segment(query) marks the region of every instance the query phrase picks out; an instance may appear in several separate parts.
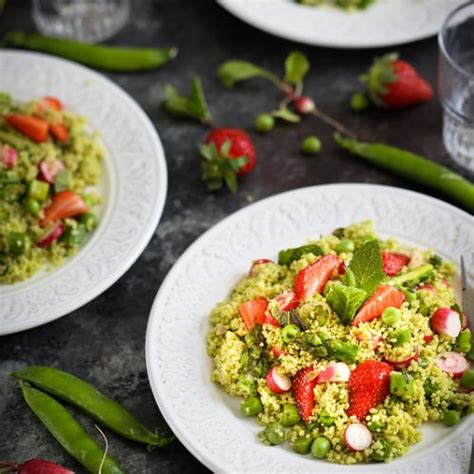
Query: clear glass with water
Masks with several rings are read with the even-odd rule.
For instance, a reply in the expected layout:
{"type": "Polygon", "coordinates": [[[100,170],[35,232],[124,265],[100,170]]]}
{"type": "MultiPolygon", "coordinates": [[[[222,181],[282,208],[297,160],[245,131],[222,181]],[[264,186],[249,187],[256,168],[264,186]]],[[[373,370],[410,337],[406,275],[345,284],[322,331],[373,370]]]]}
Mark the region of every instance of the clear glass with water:
{"type": "Polygon", "coordinates": [[[444,110],[443,121],[443,141],[448,152],[455,161],[470,171],[474,172],[474,2],[469,2],[453,11],[446,20],[439,34],[440,55],[439,60],[439,73],[438,82],[441,101],[444,110]]]}
{"type": "Polygon", "coordinates": [[[44,34],[63,37],[90,42],[99,42],[111,37],[123,27],[129,18],[129,0],[33,0],[33,17],[38,29],[44,34]]]}

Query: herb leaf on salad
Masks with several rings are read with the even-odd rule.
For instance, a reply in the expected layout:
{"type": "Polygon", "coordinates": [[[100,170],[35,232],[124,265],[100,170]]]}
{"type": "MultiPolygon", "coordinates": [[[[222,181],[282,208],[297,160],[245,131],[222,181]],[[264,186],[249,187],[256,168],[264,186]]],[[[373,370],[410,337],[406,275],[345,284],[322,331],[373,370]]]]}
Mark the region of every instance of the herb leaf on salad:
{"type": "Polygon", "coordinates": [[[367,297],[367,293],[363,290],[354,286],[347,286],[339,284],[333,284],[326,298],[326,299],[343,323],[347,324],[351,323],[357,311],[367,297]]]}

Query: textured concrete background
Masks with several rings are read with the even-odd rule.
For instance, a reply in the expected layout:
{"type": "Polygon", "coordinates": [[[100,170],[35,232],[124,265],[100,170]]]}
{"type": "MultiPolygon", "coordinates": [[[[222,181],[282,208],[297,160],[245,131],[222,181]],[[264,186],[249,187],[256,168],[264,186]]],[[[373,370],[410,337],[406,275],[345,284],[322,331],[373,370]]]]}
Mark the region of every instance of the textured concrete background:
{"type": "MultiPolygon", "coordinates": [[[[276,106],[278,94],[259,81],[252,81],[232,91],[225,90],[217,81],[215,71],[219,63],[231,57],[247,59],[278,72],[287,53],[296,48],[305,52],[311,60],[312,69],[306,82],[306,92],[313,96],[322,110],[329,112],[368,139],[375,139],[407,148],[454,167],[444,152],[441,141],[441,111],[437,100],[402,112],[373,111],[359,115],[352,113],[348,106],[350,96],[357,86],[357,77],[381,50],[345,51],[302,46],[267,35],[235,19],[211,0],[176,0],[134,1],[132,20],[111,43],[123,45],[176,45],[179,49],[179,57],[160,71],[135,74],[112,74],[108,76],[137,100],[155,124],[165,147],[169,172],[169,193],[163,217],[147,249],[129,271],[114,285],[94,301],[64,318],[44,326],[0,339],[0,458],[20,461],[37,456],[53,460],[80,472],[82,468],[64,452],[26,407],[15,384],[8,376],[9,371],[31,364],[55,365],[85,378],[126,406],[143,421],[166,432],[168,428],[155,404],[147,379],[144,354],[144,340],[148,315],[155,293],[168,270],[189,244],[210,227],[232,212],[247,205],[249,196],[256,200],[283,191],[309,185],[337,182],[360,182],[388,184],[424,192],[428,191],[349,157],[332,145],[331,129],[311,118],[296,126],[279,126],[271,135],[253,135],[258,153],[258,164],[253,173],[241,182],[238,193],[234,196],[225,191],[208,195],[200,181],[200,162],[196,147],[205,133],[205,129],[191,123],[170,119],[159,109],[163,85],[170,82],[185,90],[194,72],[201,75],[216,123],[250,129],[255,115],[276,106]],[[312,132],[318,134],[324,142],[324,152],[310,159],[299,155],[298,148],[301,139],[312,132]]],[[[165,472],[169,473],[200,472],[206,469],[177,441],[170,449],[149,454],[140,446],[110,435],[111,452],[130,473],[165,472]]],[[[398,48],[406,59],[413,62],[433,85],[436,79],[437,43],[434,38],[398,48]]],[[[0,18],[0,34],[15,28],[32,29],[29,1],[9,0],[5,11],[0,18]]],[[[90,422],[78,415],[90,432],[96,435],[90,422]]]]}

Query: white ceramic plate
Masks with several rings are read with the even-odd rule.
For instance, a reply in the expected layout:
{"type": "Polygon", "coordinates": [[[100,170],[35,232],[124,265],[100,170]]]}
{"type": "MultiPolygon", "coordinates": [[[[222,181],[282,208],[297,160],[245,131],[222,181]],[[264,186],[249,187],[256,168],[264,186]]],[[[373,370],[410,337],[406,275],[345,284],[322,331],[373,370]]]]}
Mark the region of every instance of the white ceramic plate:
{"type": "Polygon", "coordinates": [[[365,48],[391,46],[411,42],[437,34],[443,21],[454,8],[464,3],[466,0],[379,0],[366,10],[350,12],[327,6],[315,7],[297,4],[294,0],[218,0],[223,7],[242,20],[266,32],[288,39],[313,45],[347,48],[365,48]]]}
{"type": "Polygon", "coordinates": [[[91,130],[99,130],[106,151],[101,187],[104,203],[99,226],[82,249],[62,266],[52,272],[43,272],[28,280],[14,285],[0,285],[0,335],[12,333],[41,325],[67,314],[95,298],[121,277],[140,255],[151,238],[160,218],[166,198],[167,186],[167,168],[164,154],[160,140],[152,124],[137,103],[121,89],[103,76],[89,69],[71,62],[39,54],[14,51],[0,51],[0,90],[10,93],[13,97],[24,100],[50,95],[59,97],[68,109],[87,118],[91,130]]]}
{"type": "Polygon", "coordinates": [[[217,472],[327,472],[351,473],[386,472],[413,473],[416,461],[417,472],[435,474],[466,473],[471,440],[466,434],[468,419],[452,430],[439,425],[426,425],[422,442],[412,448],[407,456],[388,464],[349,466],[329,464],[307,456],[299,456],[282,447],[267,448],[257,440],[256,434],[260,429],[254,421],[240,415],[238,399],[227,395],[210,381],[212,363],[206,352],[206,337],[209,313],[218,301],[226,298],[231,288],[248,270],[251,260],[259,258],[275,258],[279,249],[305,242],[307,238],[329,233],[336,228],[369,218],[374,220],[379,234],[398,236],[404,242],[433,248],[442,256],[458,261],[461,253],[465,255],[472,283],[474,275],[474,219],[461,210],[435,199],[416,193],[391,187],[359,184],[342,184],[310,187],[281,194],[249,206],[225,219],[198,239],[179,259],[161,286],[151,311],[146,337],[146,357],[148,374],[156,401],[167,422],[183,444],[205,465],[217,472]]]}

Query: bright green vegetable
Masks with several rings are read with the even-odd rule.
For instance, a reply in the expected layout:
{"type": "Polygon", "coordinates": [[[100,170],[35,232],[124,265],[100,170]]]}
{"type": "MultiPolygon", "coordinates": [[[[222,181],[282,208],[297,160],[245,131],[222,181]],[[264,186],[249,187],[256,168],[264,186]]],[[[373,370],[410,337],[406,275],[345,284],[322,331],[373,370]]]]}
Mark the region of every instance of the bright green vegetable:
{"type": "Polygon", "coordinates": [[[31,244],[31,240],[26,233],[14,232],[9,232],[7,236],[7,249],[8,253],[14,255],[18,256],[23,254],[29,250],[31,244]]]}
{"type": "Polygon", "coordinates": [[[34,180],[29,183],[28,192],[28,197],[36,200],[40,202],[44,202],[47,201],[49,194],[49,190],[50,188],[48,183],[38,180],[34,180]]]}
{"type": "Polygon", "coordinates": [[[313,442],[311,446],[311,452],[314,457],[318,459],[324,459],[327,455],[331,448],[331,444],[329,440],[327,438],[323,437],[317,437],[313,442]]]}
{"type": "Polygon", "coordinates": [[[69,246],[80,246],[84,241],[87,233],[85,225],[79,222],[76,227],[67,227],[64,233],[61,237],[61,240],[65,242],[69,246]]]}
{"type": "Polygon", "coordinates": [[[370,101],[366,94],[362,92],[358,92],[353,95],[351,99],[350,105],[352,109],[353,110],[357,112],[362,111],[368,108],[370,104],[370,101]]]}
{"type": "Polygon", "coordinates": [[[325,409],[323,409],[320,413],[318,417],[318,420],[320,424],[327,427],[332,426],[335,424],[335,418],[329,415],[325,409]]]}
{"type": "Polygon", "coordinates": [[[367,293],[363,290],[353,286],[347,286],[339,284],[333,284],[330,289],[326,297],[328,303],[334,310],[342,322],[346,324],[351,323],[357,311],[367,297],[367,293]]]}
{"type": "Polygon", "coordinates": [[[460,380],[463,386],[467,388],[472,389],[474,388],[474,370],[470,369],[467,369],[462,375],[460,380]]]}
{"type": "Polygon", "coordinates": [[[409,399],[413,392],[414,386],[413,378],[409,374],[393,371],[390,375],[390,393],[394,395],[398,396],[403,399],[409,399]]]}
{"type": "Polygon", "coordinates": [[[309,345],[314,347],[315,346],[319,346],[323,344],[323,342],[319,336],[317,334],[313,333],[305,333],[304,336],[305,342],[309,345]]]}
{"type": "Polygon", "coordinates": [[[263,442],[270,445],[279,445],[285,441],[285,430],[281,424],[275,422],[270,424],[265,427],[265,429],[259,434],[263,442]]]}
{"type": "Polygon", "coordinates": [[[455,347],[456,351],[464,353],[469,353],[471,349],[472,345],[471,338],[471,331],[468,329],[464,329],[466,330],[461,331],[457,338],[455,345],[455,347]]]}
{"type": "Polygon", "coordinates": [[[32,198],[28,198],[25,202],[25,208],[29,214],[30,214],[37,217],[40,213],[41,209],[41,206],[37,200],[32,198]]]}
{"type": "Polygon", "coordinates": [[[400,312],[397,308],[393,307],[387,307],[383,312],[381,317],[382,319],[383,324],[387,326],[391,326],[395,324],[400,318],[400,312]]]}
{"type": "Polygon", "coordinates": [[[373,451],[371,455],[371,459],[378,462],[382,462],[386,460],[390,455],[392,451],[392,447],[391,443],[390,443],[384,439],[381,441],[382,445],[382,449],[376,450],[373,451]]]}
{"type": "Polygon", "coordinates": [[[282,413],[280,423],[285,427],[289,427],[293,426],[299,422],[300,418],[297,407],[295,405],[289,404],[285,404],[283,407],[283,411],[282,413]]]}
{"type": "Polygon", "coordinates": [[[311,155],[312,154],[316,154],[320,152],[322,148],[322,144],[319,138],[315,136],[308,136],[303,140],[301,144],[300,149],[302,153],[311,155]]]}
{"type": "Polygon", "coordinates": [[[313,439],[311,435],[307,434],[303,435],[305,436],[301,436],[295,439],[291,445],[293,451],[299,454],[305,455],[309,453],[311,449],[311,446],[313,442],[313,439]]]}
{"type": "Polygon", "coordinates": [[[54,368],[43,366],[28,366],[11,374],[17,378],[28,382],[49,393],[62,399],[86,413],[92,418],[118,434],[133,441],[140,442],[152,446],[162,447],[168,445],[173,439],[150,431],[134,418],[132,414],[119,404],[105,396],[94,387],[73,375],[54,368]]]}
{"type": "Polygon", "coordinates": [[[403,292],[408,303],[413,303],[416,299],[416,294],[414,291],[408,290],[403,290],[403,292]]]}
{"type": "Polygon", "coordinates": [[[402,328],[396,331],[391,335],[392,343],[395,346],[399,346],[404,344],[410,341],[412,334],[410,329],[408,328],[402,328]]]}
{"type": "Polygon", "coordinates": [[[259,398],[254,396],[250,396],[245,399],[241,404],[241,412],[246,416],[255,416],[262,411],[263,407],[261,402],[259,398]]]}
{"type": "Polygon", "coordinates": [[[13,133],[2,130],[0,130],[0,142],[3,142],[19,150],[26,150],[33,153],[37,153],[40,151],[40,147],[25,137],[20,136],[13,133]]]}
{"type": "Polygon", "coordinates": [[[460,421],[461,414],[459,411],[455,410],[447,410],[444,414],[442,420],[443,424],[450,427],[453,426],[457,425],[460,421]]]}
{"type": "Polygon", "coordinates": [[[358,346],[355,344],[334,339],[328,341],[329,351],[333,357],[344,362],[348,363],[352,363],[356,361],[358,352],[358,346]]]}
{"type": "MultiPolygon", "coordinates": [[[[104,452],[94,440],[85,432],[81,426],[61,404],[45,393],[32,387],[26,383],[20,381],[20,386],[25,400],[27,404],[47,429],[66,451],[86,468],[90,473],[97,473],[102,460],[104,457],[104,452]]],[[[102,468],[102,474],[123,474],[124,472],[114,459],[106,455],[102,468]]]]}
{"type": "Polygon", "coordinates": [[[87,231],[90,231],[96,228],[98,222],[97,217],[93,212],[87,212],[83,214],[79,217],[79,222],[84,225],[87,231]]]}
{"type": "Polygon", "coordinates": [[[386,423],[381,421],[375,420],[370,420],[369,422],[368,420],[367,427],[368,427],[370,431],[379,431],[385,429],[387,425],[386,423]]]}
{"type": "Polygon", "coordinates": [[[131,48],[100,45],[80,42],[73,40],[27,33],[20,31],[14,31],[7,34],[4,38],[4,45],[12,46],[39,51],[64,57],[87,65],[91,67],[113,71],[135,71],[153,69],[161,66],[177,56],[177,48],[131,48]]]}
{"type": "Polygon", "coordinates": [[[433,266],[430,264],[425,264],[413,270],[397,276],[390,279],[389,283],[393,285],[398,286],[405,284],[414,285],[420,281],[428,277],[432,274],[433,270],[433,266]]]}
{"type": "Polygon", "coordinates": [[[280,265],[284,265],[288,266],[294,261],[298,260],[305,255],[310,253],[316,256],[322,255],[323,253],[322,249],[318,246],[313,244],[309,244],[300,247],[281,250],[278,255],[278,262],[280,265]]]}
{"type": "Polygon", "coordinates": [[[394,147],[379,143],[363,143],[350,138],[346,138],[339,134],[335,134],[334,139],[341,147],[381,168],[385,169],[406,178],[440,191],[463,206],[470,212],[474,212],[474,184],[443,166],[410,152],[394,147]]]}
{"type": "Polygon", "coordinates": [[[275,120],[273,116],[269,114],[265,113],[262,113],[257,116],[255,120],[255,129],[260,132],[268,132],[272,130],[274,128],[275,124],[275,120]]]}
{"type": "Polygon", "coordinates": [[[351,253],[353,252],[355,247],[353,241],[349,239],[343,239],[336,245],[335,250],[338,253],[351,253]]]}
{"type": "Polygon", "coordinates": [[[292,341],[301,334],[301,330],[300,329],[297,325],[293,324],[289,324],[284,327],[281,335],[283,340],[288,343],[292,341]]]}

